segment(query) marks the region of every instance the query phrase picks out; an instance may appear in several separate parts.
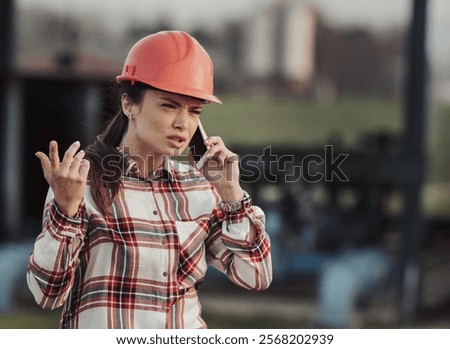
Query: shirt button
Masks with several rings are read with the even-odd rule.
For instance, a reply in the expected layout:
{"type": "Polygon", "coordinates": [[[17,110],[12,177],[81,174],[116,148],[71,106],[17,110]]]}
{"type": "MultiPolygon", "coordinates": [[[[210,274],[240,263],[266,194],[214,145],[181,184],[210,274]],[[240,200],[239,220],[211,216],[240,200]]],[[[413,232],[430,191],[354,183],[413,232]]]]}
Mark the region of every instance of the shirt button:
{"type": "Polygon", "coordinates": [[[166,277],[168,276],[168,273],[167,272],[163,272],[163,276],[166,277]]]}
{"type": "Polygon", "coordinates": [[[161,305],[161,309],[164,310],[166,310],[166,306],[165,305],[161,305]]]}
{"type": "Polygon", "coordinates": [[[153,213],[154,215],[158,215],[158,211],[156,210],[154,210],[153,213]]]}
{"type": "Polygon", "coordinates": [[[166,245],[167,244],[167,240],[165,239],[164,238],[161,242],[162,245],[166,245]]]}
{"type": "Polygon", "coordinates": [[[150,183],[149,182],[145,182],[145,186],[148,187],[150,186],[150,183]]]}

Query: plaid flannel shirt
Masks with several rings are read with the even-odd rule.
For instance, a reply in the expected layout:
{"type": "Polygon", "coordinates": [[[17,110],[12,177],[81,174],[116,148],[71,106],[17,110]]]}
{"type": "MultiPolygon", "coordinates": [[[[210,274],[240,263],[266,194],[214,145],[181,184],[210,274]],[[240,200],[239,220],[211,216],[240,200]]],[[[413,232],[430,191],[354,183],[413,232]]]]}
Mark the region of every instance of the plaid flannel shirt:
{"type": "Polygon", "coordinates": [[[272,279],[270,241],[264,227],[264,213],[259,207],[251,205],[251,198],[243,210],[227,216],[219,207],[219,196],[209,182],[190,166],[169,160],[144,181],[140,176],[136,164],[130,157],[122,179],[123,187],[112,206],[112,216],[106,218],[100,214],[93,201],[88,184],[83,200],[75,217],[69,217],[59,210],[50,188],[46,201],[43,218],[43,229],[36,240],[34,249],[30,256],[27,277],[28,285],[38,304],[45,309],[53,309],[63,306],[60,328],[207,328],[201,316],[201,310],[197,290],[203,280],[209,264],[225,273],[233,283],[249,290],[262,290],[268,287],[272,279]],[[257,227],[256,240],[251,244],[246,240],[251,222],[257,227]]]}

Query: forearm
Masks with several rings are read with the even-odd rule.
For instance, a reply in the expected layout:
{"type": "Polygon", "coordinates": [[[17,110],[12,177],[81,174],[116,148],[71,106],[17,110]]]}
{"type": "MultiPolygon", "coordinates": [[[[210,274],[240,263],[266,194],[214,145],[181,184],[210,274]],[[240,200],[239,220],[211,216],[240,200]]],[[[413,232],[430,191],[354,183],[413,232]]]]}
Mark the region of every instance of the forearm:
{"type": "Polygon", "coordinates": [[[242,199],[244,196],[244,192],[238,183],[231,183],[228,185],[217,186],[216,189],[222,201],[227,202],[233,202],[242,199]]]}
{"type": "Polygon", "coordinates": [[[272,268],[270,248],[270,239],[264,228],[264,215],[262,211],[259,207],[253,206],[251,208],[237,214],[225,217],[213,227],[208,243],[209,263],[218,269],[224,272],[232,282],[240,286],[248,289],[259,290],[266,289],[270,284],[272,280],[272,268]]]}
{"type": "Polygon", "coordinates": [[[34,248],[30,256],[27,275],[28,284],[31,291],[35,297],[37,303],[43,307],[52,309],[58,307],[63,304],[65,299],[73,284],[74,273],[78,265],[78,257],[84,241],[84,231],[87,223],[80,213],[77,217],[71,218],[63,214],[53,202],[49,200],[44,213],[43,228],[35,243],[34,248]]]}

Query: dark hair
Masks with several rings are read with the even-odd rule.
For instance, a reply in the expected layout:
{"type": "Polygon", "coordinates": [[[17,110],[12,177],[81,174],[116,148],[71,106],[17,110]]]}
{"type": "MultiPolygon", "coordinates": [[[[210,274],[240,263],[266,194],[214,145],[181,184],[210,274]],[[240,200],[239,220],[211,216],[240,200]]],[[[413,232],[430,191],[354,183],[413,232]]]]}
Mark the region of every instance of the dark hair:
{"type": "MultiPolygon", "coordinates": [[[[123,174],[124,164],[124,158],[118,149],[124,135],[128,128],[128,119],[122,110],[119,97],[119,110],[115,116],[105,126],[103,130],[97,137],[96,141],[85,149],[86,154],[85,158],[89,160],[90,164],[89,179],[91,192],[94,202],[101,213],[105,216],[111,215],[111,205],[117,196],[122,183],[121,179],[123,174]]],[[[132,83],[126,81],[120,84],[118,94],[120,97],[125,93],[133,104],[140,104],[144,97],[145,92],[153,87],[138,82],[132,83]]]]}

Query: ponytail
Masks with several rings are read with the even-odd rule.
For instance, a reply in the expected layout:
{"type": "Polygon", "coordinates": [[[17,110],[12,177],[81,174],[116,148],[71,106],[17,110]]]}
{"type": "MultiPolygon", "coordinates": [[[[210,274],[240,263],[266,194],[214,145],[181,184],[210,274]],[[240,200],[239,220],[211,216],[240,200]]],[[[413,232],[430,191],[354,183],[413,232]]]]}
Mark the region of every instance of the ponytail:
{"type": "MultiPolygon", "coordinates": [[[[122,185],[122,180],[124,165],[124,157],[119,151],[120,144],[128,128],[128,118],[124,115],[121,106],[119,111],[107,125],[102,133],[98,135],[96,141],[85,149],[86,156],[85,157],[90,163],[89,180],[91,192],[94,202],[102,215],[107,216],[111,215],[111,205],[116,198],[122,185]]],[[[133,104],[140,104],[144,97],[145,91],[152,88],[150,86],[138,83],[123,82],[121,85],[122,89],[120,95],[125,94],[133,104]]]]}

